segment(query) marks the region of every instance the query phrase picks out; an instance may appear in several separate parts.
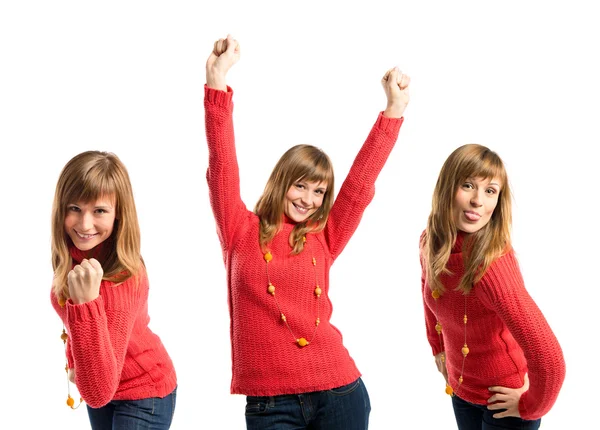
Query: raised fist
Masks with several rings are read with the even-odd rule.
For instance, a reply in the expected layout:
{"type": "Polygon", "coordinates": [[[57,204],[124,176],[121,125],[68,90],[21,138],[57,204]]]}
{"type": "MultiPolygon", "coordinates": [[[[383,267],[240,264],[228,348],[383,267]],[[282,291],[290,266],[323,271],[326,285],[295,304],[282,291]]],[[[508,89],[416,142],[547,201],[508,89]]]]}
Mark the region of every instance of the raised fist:
{"type": "Polygon", "coordinates": [[[73,268],[68,274],[67,280],[68,284],[70,297],[74,304],[82,304],[96,299],[99,295],[100,286],[103,276],[103,270],[100,264],[95,258],[90,259],[83,259],[81,263],[73,268]]]}

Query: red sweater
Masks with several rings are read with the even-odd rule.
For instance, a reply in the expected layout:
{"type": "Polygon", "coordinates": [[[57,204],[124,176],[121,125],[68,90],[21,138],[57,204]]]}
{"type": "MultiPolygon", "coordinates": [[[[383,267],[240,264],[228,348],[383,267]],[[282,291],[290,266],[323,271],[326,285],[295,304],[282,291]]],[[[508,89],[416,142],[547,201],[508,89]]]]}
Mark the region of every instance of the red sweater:
{"type": "MultiPolygon", "coordinates": [[[[142,269],[136,281],[133,277],[118,285],[106,280],[101,281],[99,297],[87,303],[76,305],[69,299],[63,308],[59,305],[55,296],[52,292],[50,301],[65,325],[69,336],[67,347],[68,366],[75,369],[75,381],[81,396],[90,407],[97,408],[102,407],[112,400],[136,400],[153,397],[164,397],[172,392],[177,384],[175,371],[170,358],[160,339],[149,329],[148,300],[149,285],[145,270],[142,269]]],[[[71,255],[75,264],[79,264],[84,256],[77,248],[71,247],[71,255]]]]}
{"type": "Polygon", "coordinates": [[[322,292],[320,300],[320,323],[314,341],[304,348],[298,347],[288,329],[281,320],[273,297],[267,293],[268,283],[265,264],[259,243],[259,218],[246,208],[240,197],[239,176],[235,147],[232,114],[233,109],[231,88],[226,92],[205,87],[206,130],[209,153],[209,164],[207,175],[211,203],[215,218],[227,273],[232,353],[232,374],[231,393],[266,396],[326,390],[347,384],[357,379],[361,375],[343,344],[341,332],[330,323],[332,305],[328,296],[329,286],[329,269],[346,245],[360,222],[363,212],[373,198],[375,181],[397,139],[402,119],[391,119],[380,114],[356,159],[336,199],[324,230],[315,234],[308,234],[305,250],[297,255],[290,255],[289,235],[294,225],[287,221],[269,246],[274,259],[268,264],[272,283],[277,287],[277,298],[292,330],[299,337],[311,338],[316,318],[316,300],[313,292],[315,275],[310,261],[313,254],[317,261],[317,275],[322,292]]]}
{"type": "MultiPolygon", "coordinates": [[[[525,373],[529,374],[530,388],[520,398],[519,411],[522,418],[528,420],[538,419],[547,413],[556,401],[565,376],[565,363],[560,345],[540,310],[526,290],[513,250],[493,262],[480,282],[475,285],[467,297],[467,343],[470,351],[465,361],[464,381],[458,390],[459,397],[474,404],[487,405],[487,400],[493,393],[488,390],[489,386],[522,387],[525,373]]],[[[437,308],[423,270],[422,281],[427,336],[434,355],[441,352],[439,339],[436,330],[436,311],[441,324],[449,382],[456,391],[463,361],[461,350],[464,343],[464,326],[463,319],[465,298],[462,292],[455,291],[464,272],[462,249],[464,236],[459,234],[446,267],[454,274],[442,276],[442,281],[446,290],[438,300],[437,308]]]]}

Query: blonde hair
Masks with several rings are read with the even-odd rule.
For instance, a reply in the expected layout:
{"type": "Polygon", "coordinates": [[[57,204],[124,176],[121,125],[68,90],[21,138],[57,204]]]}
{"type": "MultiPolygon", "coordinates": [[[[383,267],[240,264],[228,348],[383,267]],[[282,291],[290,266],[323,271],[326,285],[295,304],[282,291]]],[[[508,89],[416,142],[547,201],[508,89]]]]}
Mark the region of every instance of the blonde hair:
{"type": "Polygon", "coordinates": [[[501,184],[498,202],[489,222],[482,229],[468,236],[463,245],[464,274],[457,289],[467,294],[475,283],[481,279],[492,262],[509,250],[511,245],[510,232],[512,219],[511,210],[511,194],[506,171],[501,158],[494,152],[484,146],[476,144],[466,144],[454,150],[444,163],[439,175],[432,199],[432,209],[428,219],[426,231],[421,243],[422,253],[425,258],[426,277],[431,289],[443,292],[444,288],[441,281],[441,275],[451,273],[446,267],[453,246],[457,237],[457,228],[453,215],[454,200],[458,188],[469,177],[489,179],[496,178],[501,184]]]}
{"type": "Polygon", "coordinates": [[[65,300],[69,297],[67,277],[73,263],[69,248],[72,243],[65,230],[64,224],[67,211],[67,205],[82,202],[87,203],[96,201],[101,198],[113,198],[115,203],[115,221],[112,236],[105,241],[105,245],[110,246],[107,259],[103,263],[104,279],[116,282],[122,282],[133,276],[137,275],[143,265],[143,261],[140,254],[140,232],[131,184],[126,168],[115,154],[97,151],[87,151],[74,156],[64,167],[59,177],[56,188],[52,211],[51,244],[54,274],[53,291],[59,300],[65,300]]]}
{"type": "Polygon", "coordinates": [[[255,206],[255,213],[260,219],[260,234],[259,241],[262,249],[266,250],[267,246],[281,229],[285,205],[285,198],[289,189],[295,182],[302,180],[313,182],[323,182],[327,184],[327,190],[324,196],[322,204],[307,220],[295,225],[289,237],[289,242],[293,249],[292,254],[298,254],[303,250],[304,244],[303,237],[310,232],[319,232],[325,227],[334,199],[334,176],[332,164],[328,156],[320,149],[310,145],[296,145],[284,153],[277,163],[273,170],[262,195],[255,206]]]}

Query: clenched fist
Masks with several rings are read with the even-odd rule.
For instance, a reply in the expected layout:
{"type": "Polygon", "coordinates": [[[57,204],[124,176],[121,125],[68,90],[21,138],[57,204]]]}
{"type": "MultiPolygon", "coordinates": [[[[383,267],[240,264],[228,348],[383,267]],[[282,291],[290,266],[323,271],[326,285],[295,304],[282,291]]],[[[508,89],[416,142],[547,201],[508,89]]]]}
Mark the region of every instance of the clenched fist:
{"type": "Polygon", "coordinates": [[[240,47],[238,42],[229,34],[226,39],[220,39],[215,42],[213,49],[206,63],[206,77],[208,87],[225,91],[227,90],[226,79],[226,75],[229,70],[240,58],[240,47]]]}
{"type": "Polygon", "coordinates": [[[90,259],[83,259],[81,264],[75,266],[68,274],[67,278],[70,297],[74,304],[82,304],[96,299],[99,295],[100,286],[103,276],[103,270],[100,264],[95,258],[90,259]]]}
{"type": "Polygon", "coordinates": [[[409,102],[409,97],[408,88],[410,81],[410,77],[399,70],[398,67],[394,67],[386,72],[381,81],[383,87],[387,98],[387,105],[384,114],[386,117],[395,118],[401,118],[405,109],[409,102]]]}

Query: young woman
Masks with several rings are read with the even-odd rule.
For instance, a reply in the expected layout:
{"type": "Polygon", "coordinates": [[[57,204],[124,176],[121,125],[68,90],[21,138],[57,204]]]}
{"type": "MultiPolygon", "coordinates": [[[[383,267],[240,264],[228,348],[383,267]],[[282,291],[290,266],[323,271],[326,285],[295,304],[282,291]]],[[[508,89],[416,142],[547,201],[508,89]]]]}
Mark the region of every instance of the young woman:
{"type": "Polygon", "coordinates": [[[541,312],[526,290],[510,239],[511,217],[511,197],[508,179],[502,160],[496,153],[481,145],[469,144],[458,148],[449,156],[442,168],[433,195],[432,209],[426,229],[421,238],[422,285],[427,335],[438,369],[445,377],[459,429],[538,429],[542,415],[547,413],[555,402],[565,376],[565,366],[561,347],[541,312]]]}
{"type": "MultiPolygon", "coordinates": [[[[174,414],[176,395],[176,374],[171,360],[160,339],[148,328],[148,279],[140,251],[140,234],[133,194],[128,174],[123,164],[114,154],[89,150],[71,159],[62,170],[57,184],[52,213],[52,260],[55,275],[51,295],[52,305],[62,320],[68,334],[63,334],[66,344],[69,379],[74,382],[87,406],[92,429],[169,429],[174,414]]],[[[74,402],[69,394],[67,404],[72,407],[74,402]]]]}
{"type": "Polygon", "coordinates": [[[226,85],[226,73],[239,58],[239,44],[230,36],[217,42],[207,62],[207,81],[205,89],[206,129],[209,152],[208,182],[211,202],[227,272],[233,368],[231,392],[247,395],[246,418],[247,429],[367,429],[370,408],[369,398],[356,365],[343,345],[340,331],[330,323],[332,305],[329,299],[329,269],[349,241],[374,193],[374,183],[397,139],[408,97],[409,77],[394,69],[387,72],[382,81],[387,98],[387,108],[378,117],[355,161],[334,203],[334,177],[330,160],[321,150],[309,145],[299,145],[288,150],[277,163],[253,213],[241,202],[232,117],[232,89],[226,85]]]}

